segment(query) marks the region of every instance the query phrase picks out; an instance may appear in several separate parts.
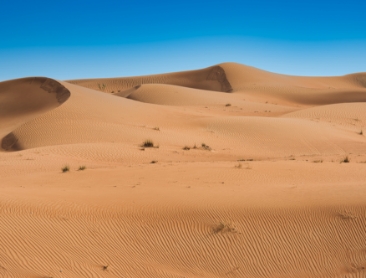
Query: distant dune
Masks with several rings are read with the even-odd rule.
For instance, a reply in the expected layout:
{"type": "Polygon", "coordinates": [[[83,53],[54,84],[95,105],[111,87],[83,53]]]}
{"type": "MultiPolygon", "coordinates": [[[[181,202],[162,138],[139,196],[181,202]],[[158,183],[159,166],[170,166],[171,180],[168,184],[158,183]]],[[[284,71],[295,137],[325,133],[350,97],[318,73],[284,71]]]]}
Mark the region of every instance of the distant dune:
{"type": "Polygon", "coordinates": [[[281,75],[234,63],[225,63],[200,70],[136,77],[59,81],[43,77],[34,77],[0,82],[0,165],[1,169],[0,206],[0,277],[280,277],[366,277],[366,72],[336,77],[305,77],[281,75]]]}

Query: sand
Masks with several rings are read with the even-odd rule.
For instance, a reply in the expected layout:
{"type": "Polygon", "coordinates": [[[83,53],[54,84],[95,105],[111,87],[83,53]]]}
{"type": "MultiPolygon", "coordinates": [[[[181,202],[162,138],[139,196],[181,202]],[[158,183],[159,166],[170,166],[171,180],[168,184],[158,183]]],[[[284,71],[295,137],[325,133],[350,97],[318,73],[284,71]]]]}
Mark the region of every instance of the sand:
{"type": "Polygon", "coordinates": [[[19,79],[0,82],[0,277],[265,277],[366,277],[366,72],[336,77],[305,77],[281,75],[234,63],[225,63],[201,70],[137,77],[59,81],[41,77],[19,79]],[[143,146],[147,140],[152,141],[153,147],[143,146]]]}

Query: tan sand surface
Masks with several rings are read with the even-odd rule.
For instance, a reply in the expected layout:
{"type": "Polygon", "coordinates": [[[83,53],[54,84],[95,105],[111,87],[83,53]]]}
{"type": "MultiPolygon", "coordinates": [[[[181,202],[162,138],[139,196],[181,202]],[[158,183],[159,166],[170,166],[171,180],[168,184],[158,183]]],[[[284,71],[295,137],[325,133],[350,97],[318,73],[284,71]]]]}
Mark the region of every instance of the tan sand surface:
{"type": "Polygon", "coordinates": [[[201,70],[137,77],[59,81],[41,77],[19,79],[0,82],[0,277],[296,277],[366,277],[366,72],[337,77],[305,77],[281,75],[234,63],[225,63],[201,70]],[[154,143],[153,147],[142,146],[147,139],[154,143]],[[63,172],[65,165],[70,170],[63,172]]]}

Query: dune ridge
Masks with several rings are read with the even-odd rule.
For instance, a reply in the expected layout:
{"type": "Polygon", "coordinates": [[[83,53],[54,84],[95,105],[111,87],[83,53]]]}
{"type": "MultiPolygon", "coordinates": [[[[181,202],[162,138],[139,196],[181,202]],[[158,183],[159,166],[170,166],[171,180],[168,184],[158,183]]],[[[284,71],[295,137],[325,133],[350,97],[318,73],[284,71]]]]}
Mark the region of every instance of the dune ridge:
{"type": "Polygon", "coordinates": [[[336,77],[306,77],[281,75],[234,63],[224,63],[199,70],[137,77],[59,81],[43,77],[26,78],[0,82],[0,181],[0,277],[254,277],[366,277],[365,197],[366,193],[366,72],[336,77]]]}
{"type": "Polygon", "coordinates": [[[86,87],[91,89],[111,92],[112,91],[118,92],[120,90],[122,91],[127,89],[145,84],[165,84],[181,86],[192,88],[227,92],[231,92],[232,89],[225,72],[220,65],[205,68],[205,69],[181,72],[136,77],[118,78],[88,79],[76,80],[67,81],[73,84],[86,87]]]}

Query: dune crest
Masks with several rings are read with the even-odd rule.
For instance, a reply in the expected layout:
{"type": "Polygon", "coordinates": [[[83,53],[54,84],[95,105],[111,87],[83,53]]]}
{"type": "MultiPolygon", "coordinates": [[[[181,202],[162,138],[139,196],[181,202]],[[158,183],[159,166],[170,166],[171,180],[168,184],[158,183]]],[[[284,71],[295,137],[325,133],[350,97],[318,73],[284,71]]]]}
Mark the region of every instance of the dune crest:
{"type": "Polygon", "coordinates": [[[232,88],[223,69],[220,65],[209,67],[204,69],[181,72],[162,74],[136,77],[114,78],[93,79],[71,80],[67,82],[92,89],[110,93],[123,91],[131,88],[145,84],[166,84],[198,89],[207,90],[226,92],[231,92],[232,88]]]}

